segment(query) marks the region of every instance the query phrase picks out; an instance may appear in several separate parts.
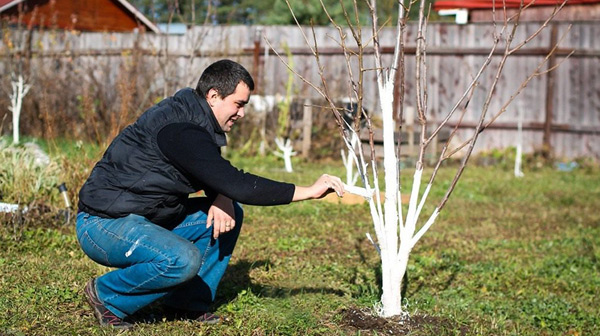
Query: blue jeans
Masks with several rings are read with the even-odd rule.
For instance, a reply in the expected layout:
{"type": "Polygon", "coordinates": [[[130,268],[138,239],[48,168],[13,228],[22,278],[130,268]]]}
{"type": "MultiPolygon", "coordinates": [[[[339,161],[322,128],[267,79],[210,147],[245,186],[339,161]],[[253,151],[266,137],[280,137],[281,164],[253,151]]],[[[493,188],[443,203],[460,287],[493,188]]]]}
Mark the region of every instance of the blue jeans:
{"type": "Polygon", "coordinates": [[[240,232],[243,218],[243,212],[239,204],[235,203],[235,228],[225,234],[221,234],[217,240],[212,238],[212,227],[206,228],[207,211],[210,204],[200,204],[173,229],[168,230],[153,223],[141,216],[133,214],[122,218],[110,219],[94,216],[84,212],[78,213],[76,229],[78,240],[84,252],[98,264],[118,268],[96,279],[96,289],[99,298],[109,310],[119,317],[123,318],[161,298],[167,306],[194,311],[206,311],[214,300],[218,285],[226,269],[240,232]]]}

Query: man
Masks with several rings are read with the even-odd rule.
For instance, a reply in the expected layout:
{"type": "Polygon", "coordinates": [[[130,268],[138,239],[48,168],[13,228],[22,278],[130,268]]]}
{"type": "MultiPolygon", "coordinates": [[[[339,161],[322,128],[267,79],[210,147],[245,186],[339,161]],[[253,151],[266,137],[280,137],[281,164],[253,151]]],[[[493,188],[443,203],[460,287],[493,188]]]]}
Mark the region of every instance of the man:
{"type": "Polygon", "coordinates": [[[304,187],[270,180],[238,170],[220,155],[220,147],[226,145],[225,133],[242,117],[255,83],[245,68],[230,60],[222,60],[212,64],[203,72],[195,90],[189,88],[183,89],[149,109],[115,138],[79,192],[79,211],[77,217],[77,237],[83,251],[96,262],[117,269],[87,282],[84,292],[101,325],[127,329],[133,325],[126,318],[159,298],[166,306],[206,323],[217,323],[220,318],[208,312],[209,305],[213,302],[218,285],[225,271],[240,232],[243,213],[238,203],[257,205],[277,205],[322,197],[334,191],[343,196],[343,184],[338,177],[323,175],[311,186],[304,187]],[[202,189],[207,197],[187,198],[202,189]]]}

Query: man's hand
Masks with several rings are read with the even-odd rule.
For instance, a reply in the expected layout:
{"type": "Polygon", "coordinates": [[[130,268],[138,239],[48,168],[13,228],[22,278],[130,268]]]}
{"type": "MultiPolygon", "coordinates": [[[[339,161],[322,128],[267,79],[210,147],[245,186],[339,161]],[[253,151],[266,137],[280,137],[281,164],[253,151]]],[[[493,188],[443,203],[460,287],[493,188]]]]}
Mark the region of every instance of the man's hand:
{"type": "Polygon", "coordinates": [[[234,208],[232,200],[222,195],[218,195],[213,203],[209,209],[207,218],[207,222],[206,226],[207,228],[214,224],[213,229],[213,235],[214,239],[217,239],[219,235],[227,232],[232,230],[235,226],[235,215],[234,208]]]}
{"type": "Polygon", "coordinates": [[[292,201],[301,201],[309,199],[316,199],[325,197],[328,194],[334,192],[340,197],[342,197],[344,193],[344,185],[342,181],[338,177],[329,175],[328,174],[324,174],[316,180],[314,184],[308,187],[296,186],[292,201]]]}

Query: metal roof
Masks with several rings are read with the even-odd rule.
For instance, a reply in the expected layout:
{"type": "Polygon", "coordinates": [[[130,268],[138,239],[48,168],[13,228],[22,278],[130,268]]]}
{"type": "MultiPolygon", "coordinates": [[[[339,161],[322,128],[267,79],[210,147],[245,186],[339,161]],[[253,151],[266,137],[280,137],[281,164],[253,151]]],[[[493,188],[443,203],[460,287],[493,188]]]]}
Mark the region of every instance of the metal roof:
{"type": "MultiPolygon", "coordinates": [[[[496,9],[502,8],[505,3],[507,8],[518,8],[522,5],[520,0],[443,0],[439,0],[434,3],[433,10],[452,9],[491,9],[495,5],[496,9]]],[[[557,6],[562,4],[563,0],[523,0],[523,5],[525,6],[531,3],[531,6],[557,6]]],[[[596,4],[600,3],[600,0],[569,0],[565,5],[588,4],[596,4]]]]}

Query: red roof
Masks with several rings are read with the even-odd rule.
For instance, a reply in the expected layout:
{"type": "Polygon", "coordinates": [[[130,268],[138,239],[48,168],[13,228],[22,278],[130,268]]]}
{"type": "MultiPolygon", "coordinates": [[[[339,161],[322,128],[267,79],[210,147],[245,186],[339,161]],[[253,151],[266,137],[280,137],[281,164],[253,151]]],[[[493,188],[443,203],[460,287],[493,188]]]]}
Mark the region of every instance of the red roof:
{"type": "MultiPolygon", "coordinates": [[[[495,8],[503,8],[503,4],[505,3],[507,8],[519,8],[521,4],[520,0],[465,0],[436,0],[433,6],[434,10],[451,9],[491,9],[495,3],[495,8]]],[[[532,6],[554,6],[559,5],[564,1],[560,0],[523,0],[523,4],[526,5],[533,2],[532,6]]],[[[585,4],[595,4],[600,3],[600,0],[568,0],[566,5],[585,4]]]]}
{"type": "MultiPolygon", "coordinates": [[[[139,21],[146,27],[150,30],[157,33],[160,32],[158,28],[140,12],[132,5],[126,0],[110,0],[122,10],[118,13],[127,13],[126,16],[135,18],[133,20],[139,21]]],[[[21,3],[27,2],[29,0],[0,0],[0,13],[6,13],[4,12],[14,11],[17,5],[21,3]]],[[[30,0],[34,5],[47,6],[48,1],[30,0]]],[[[59,3],[62,4],[76,3],[82,0],[64,0],[59,3]]],[[[120,18],[112,18],[115,20],[120,20],[120,18]]]]}

